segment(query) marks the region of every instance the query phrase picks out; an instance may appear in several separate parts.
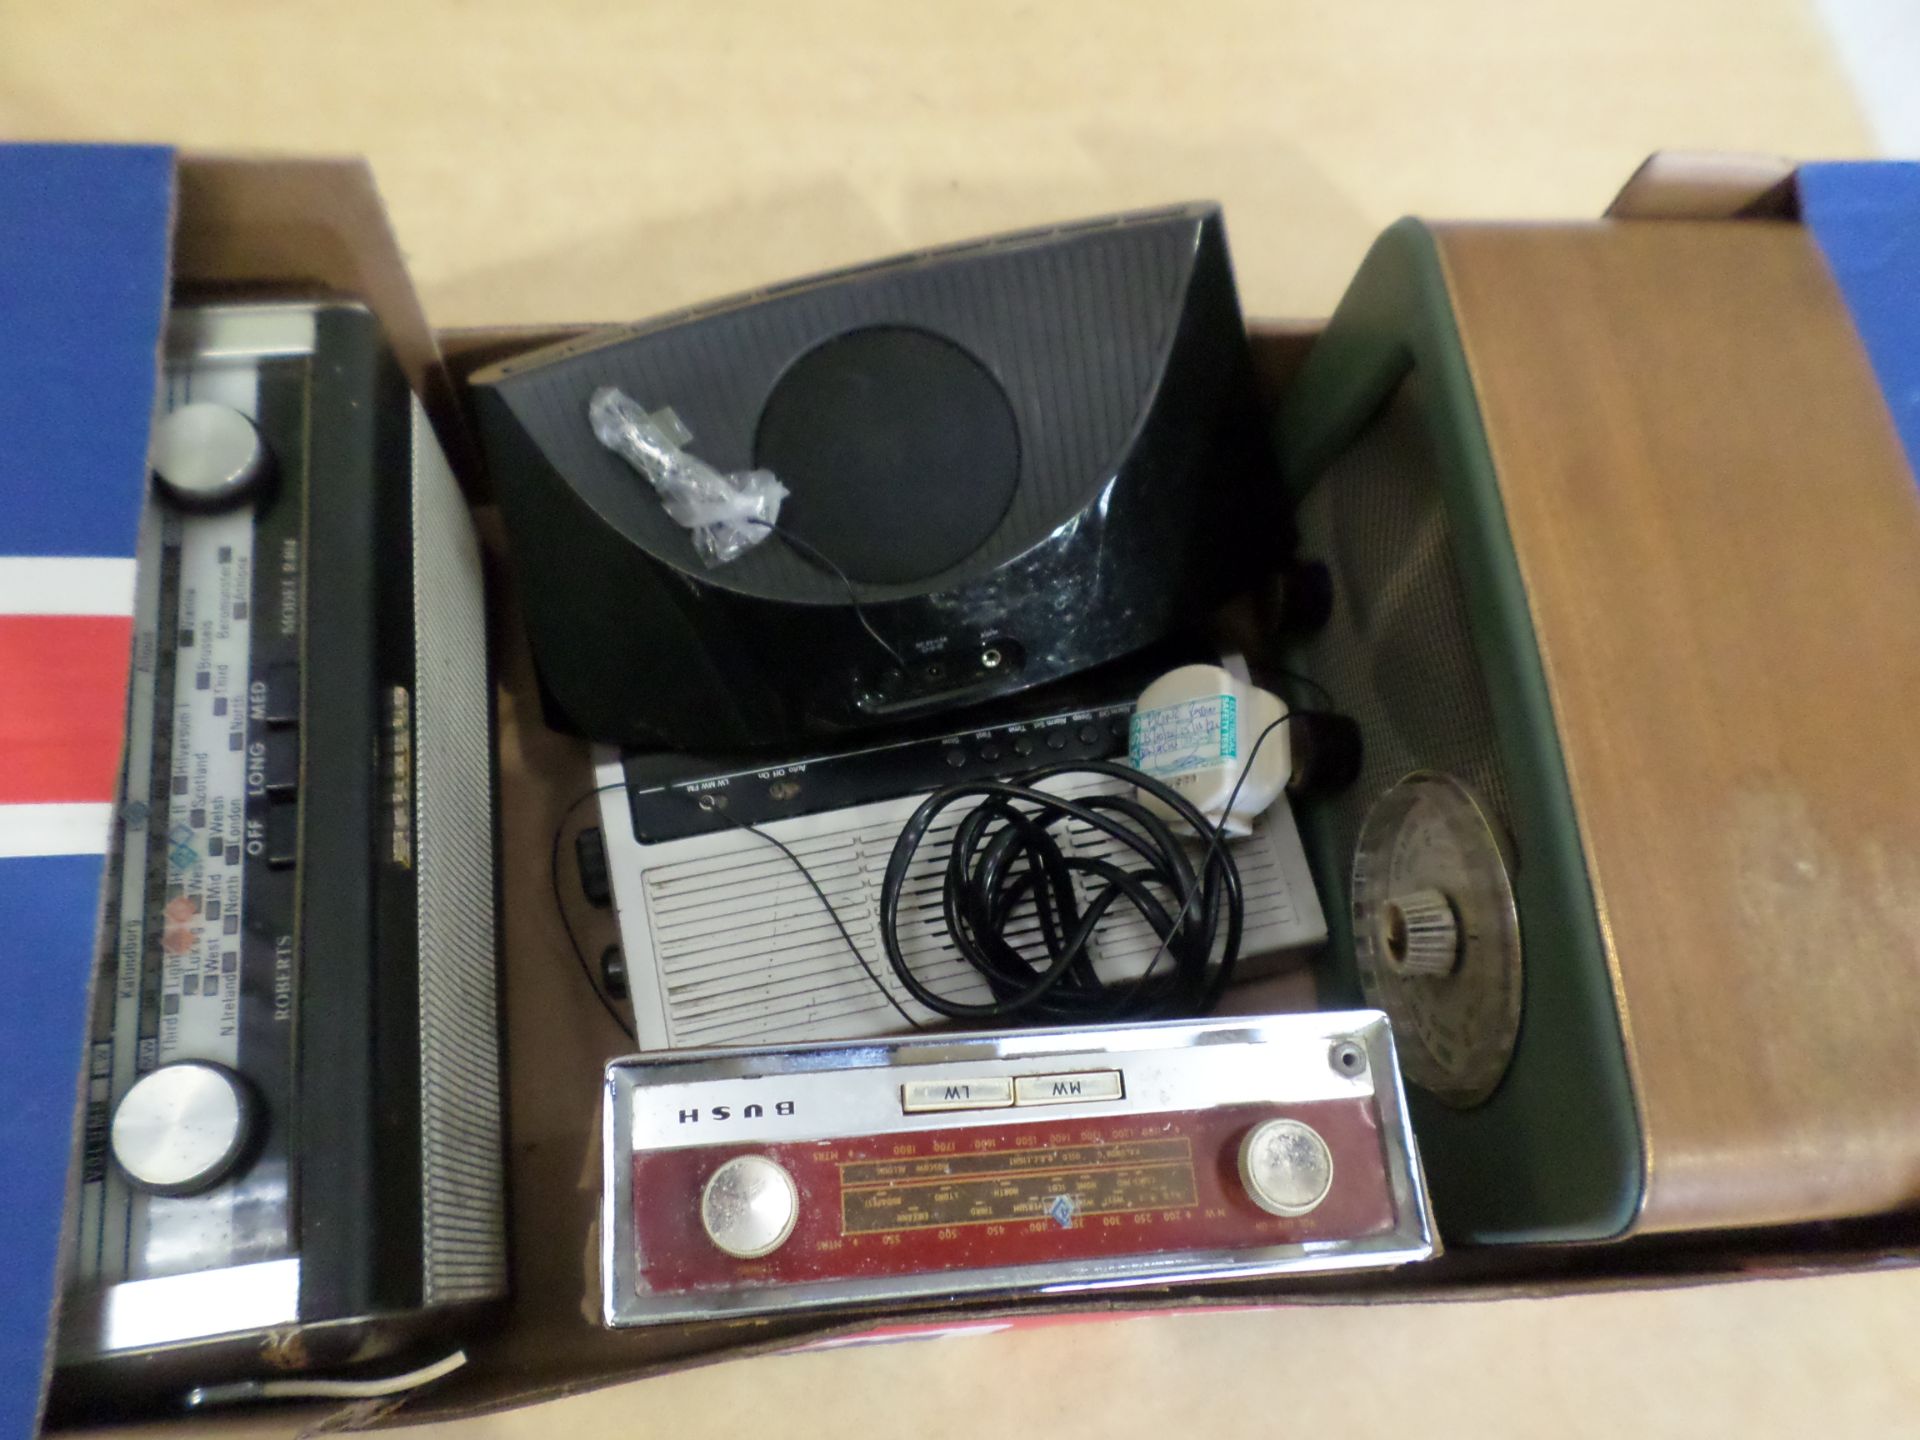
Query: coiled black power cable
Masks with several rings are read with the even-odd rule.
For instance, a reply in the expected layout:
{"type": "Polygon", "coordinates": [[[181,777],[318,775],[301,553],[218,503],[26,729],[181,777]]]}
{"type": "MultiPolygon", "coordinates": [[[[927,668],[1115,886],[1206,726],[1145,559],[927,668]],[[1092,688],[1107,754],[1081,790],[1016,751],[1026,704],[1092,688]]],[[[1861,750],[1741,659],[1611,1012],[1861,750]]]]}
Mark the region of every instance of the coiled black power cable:
{"type": "MultiPolygon", "coordinates": [[[[1075,761],[1036,769],[1018,781],[963,782],[937,791],[914,812],[895,844],[883,882],[880,921],[882,943],[894,974],[919,1003],[948,1018],[989,1026],[1080,1023],[1201,1015],[1210,1011],[1235,971],[1245,917],[1238,869],[1224,842],[1224,821],[1214,826],[1178,791],[1117,762],[1075,761]],[[955,828],[944,869],[941,902],[946,929],[961,958],[984,979],[993,998],[983,1004],[937,994],[911,967],[900,940],[900,913],[909,872],[924,839],[944,811],[971,801],[974,805],[955,828]],[[1130,903],[1161,942],[1141,976],[1110,984],[1096,974],[1089,949],[1096,927],[1113,905],[1130,903]],[[1111,775],[1162,800],[1194,838],[1208,842],[1196,866],[1173,826],[1127,792],[1072,800],[1038,788],[1042,781],[1072,773],[1111,775]],[[1111,837],[1137,864],[1068,853],[1055,829],[1077,822],[1111,837]],[[1006,937],[1017,911],[1030,904],[1038,919],[1039,956],[1026,955],[1006,937]],[[1160,971],[1161,958],[1172,958],[1172,969],[1160,971]],[[1075,893],[1076,874],[1087,900],[1075,893]]],[[[1228,799],[1230,812],[1262,743],[1290,717],[1281,717],[1259,733],[1228,799]]]]}
{"type": "MultiPolygon", "coordinates": [[[[936,1014],[974,1023],[1006,1025],[1181,1017],[1208,1013],[1234,973],[1244,916],[1238,871],[1225,842],[1225,820],[1214,826],[1177,792],[1123,764],[1076,760],[1031,771],[1015,782],[966,782],[934,793],[915,812],[897,840],[883,883],[881,933],[889,963],[907,991],[936,1014]],[[985,1005],[960,1002],[934,992],[912,970],[899,938],[899,913],[914,857],[941,811],[971,799],[981,803],[955,828],[941,893],[946,930],[959,952],[986,980],[995,999],[985,1005]],[[1122,901],[1135,905],[1161,942],[1140,975],[1124,983],[1104,984],[1094,970],[1087,946],[1110,907],[1122,901]],[[1191,833],[1207,842],[1197,866],[1169,823],[1125,793],[1075,801],[1036,788],[1043,780],[1086,771],[1111,776],[1161,797],[1191,833]],[[1136,869],[1067,854],[1051,829],[1076,820],[1111,836],[1142,860],[1136,869]],[[1016,911],[1031,894],[1046,957],[1043,964],[1023,955],[1005,937],[1016,911]],[[1071,877],[1088,876],[1091,899],[1082,907],[1071,877]],[[1159,964],[1170,955],[1175,969],[1163,975],[1159,964]],[[1178,903],[1171,912],[1153,886],[1178,903]]],[[[569,821],[582,806],[624,783],[591,788],[565,808],[549,856],[553,900],[575,960],[595,997],[629,1039],[635,1032],[597,983],[561,900],[560,849],[569,821]]],[[[805,862],[775,836],[742,821],[734,825],[778,849],[805,879],[854,958],[911,1029],[923,1028],[884,985],[805,862]]],[[[1258,733],[1222,812],[1230,814],[1262,745],[1279,726],[1319,712],[1291,711],[1258,733]]]]}

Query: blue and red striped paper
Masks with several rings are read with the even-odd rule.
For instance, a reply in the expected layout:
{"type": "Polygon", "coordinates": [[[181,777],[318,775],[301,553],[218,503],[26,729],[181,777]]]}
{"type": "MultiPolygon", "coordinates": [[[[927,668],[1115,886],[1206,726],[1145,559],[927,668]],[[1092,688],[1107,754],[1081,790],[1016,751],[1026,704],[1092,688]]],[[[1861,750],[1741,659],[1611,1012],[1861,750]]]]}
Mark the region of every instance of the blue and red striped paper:
{"type": "Polygon", "coordinates": [[[58,1248],[78,1091],[103,866],[122,744],[131,626],[134,554],[167,293],[173,178],[172,153],[160,148],[0,146],[0,967],[0,1213],[7,1218],[0,1270],[0,1435],[28,1435],[34,1428],[57,1284],[58,1248]]]}

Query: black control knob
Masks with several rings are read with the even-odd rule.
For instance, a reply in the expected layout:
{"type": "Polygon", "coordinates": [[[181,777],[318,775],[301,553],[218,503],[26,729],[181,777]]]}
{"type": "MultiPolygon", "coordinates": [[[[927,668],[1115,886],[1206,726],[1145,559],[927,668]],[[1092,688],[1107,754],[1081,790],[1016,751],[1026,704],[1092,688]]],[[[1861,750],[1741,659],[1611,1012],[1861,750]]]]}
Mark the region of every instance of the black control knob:
{"type": "Polygon", "coordinates": [[[1261,621],[1265,627],[1284,638],[1303,639],[1319,632],[1331,616],[1334,600],[1332,579],[1326,564],[1313,560],[1299,560],[1290,564],[1276,577],[1269,590],[1261,599],[1261,621]]]}
{"type": "Polygon", "coordinates": [[[627,966],[621,947],[616,944],[607,946],[600,958],[600,967],[602,983],[606,993],[614,999],[623,1001],[629,998],[630,987],[627,966]]]}
{"type": "Polygon", "coordinates": [[[1353,784],[1360,774],[1364,757],[1362,734],[1357,723],[1347,716],[1324,712],[1296,712],[1289,729],[1293,770],[1287,786],[1290,792],[1300,798],[1322,798],[1340,793],[1353,784]]]}
{"type": "Polygon", "coordinates": [[[612,903],[612,886],[609,857],[603,832],[595,825],[580,830],[575,837],[575,854],[582,891],[589,902],[597,908],[608,908],[612,903]]]}

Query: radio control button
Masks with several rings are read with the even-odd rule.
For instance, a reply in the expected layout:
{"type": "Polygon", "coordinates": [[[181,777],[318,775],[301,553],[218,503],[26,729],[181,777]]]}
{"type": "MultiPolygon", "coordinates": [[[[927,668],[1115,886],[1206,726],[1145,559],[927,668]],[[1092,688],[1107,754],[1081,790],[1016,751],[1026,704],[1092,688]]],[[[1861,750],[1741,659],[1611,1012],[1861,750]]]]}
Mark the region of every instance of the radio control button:
{"type": "Polygon", "coordinates": [[[284,793],[297,789],[299,773],[299,739],[297,730],[271,730],[265,735],[262,774],[262,786],[270,792],[284,793]]]}
{"type": "Polygon", "coordinates": [[[1011,1078],[998,1077],[943,1080],[910,1081],[902,1084],[902,1109],[906,1114],[1008,1107],[1014,1103],[1014,1086],[1011,1078]]]}
{"type": "Polygon", "coordinates": [[[1017,1077],[1014,1082],[1016,1105],[1025,1106],[1114,1101],[1124,1098],[1124,1083],[1121,1071],[1107,1070],[1017,1077]]]}
{"type": "Polygon", "coordinates": [[[1066,746],[1068,735],[1064,727],[1056,727],[1047,732],[1045,743],[1050,750],[1062,750],[1066,746]]]}
{"type": "Polygon", "coordinates": [[[275,869],[290,868],[296,864],[298,853],[298,809],[296,801],[269,801],[264,826],[264,857],[267,864],[275,869]]]}
{"type": "Polygon", "coordinates": [[[701,1193],[700,1216],[704,1232],[717,1248],[738,1259],[755,1259],[772,1253],[789,1239],[798,1217],[799,1199],[796,1184],[787,1170],[769,1157],[748,1154],[727,1161],[712,1173],[701,1193]]]}
{"type": "Polygon", "coordinates": [[[299,703],[300,676],[297,664],[289,661],[268,666],[261,679],[264,690],[262,718],[270,725],[293,725],[300,719],[299,703]]]}
{"type": "Polygon", "coordinates": [[[1294,1119],[1273,1119],[1254,1126],[1241,1144],[1238,1165],[1241,1180],[1253,1202],[1270,1214],[1287,1217],[1303,1216],[1319,1206],[1330,1190],[1333,1176],[1333,1158],[1323,1138],[1311,1127],[1294,1119]]]}
{"type": "Polygon", "coordinates": [[[238,410],[218,402],[196,401],[169,411],[155,423],[149,458],[156,485],[165,497],[185,509],[212,510],[234,504],[250,495],[271,470],[269,453],[253,421],[238,410]]]}
{"type": "Polygon", "coordinates": [[[207,1190],[225,1177],[248,1145],[254,1122],[254,1104],[245,1080],[227,1068],[210,1062],[184,1061],[161,1066],[134,1082],[116,1107],[110,1127],[110,1148],[116,1162],[135,1187],[162,1195],[185,1195],[207,1190]]]}

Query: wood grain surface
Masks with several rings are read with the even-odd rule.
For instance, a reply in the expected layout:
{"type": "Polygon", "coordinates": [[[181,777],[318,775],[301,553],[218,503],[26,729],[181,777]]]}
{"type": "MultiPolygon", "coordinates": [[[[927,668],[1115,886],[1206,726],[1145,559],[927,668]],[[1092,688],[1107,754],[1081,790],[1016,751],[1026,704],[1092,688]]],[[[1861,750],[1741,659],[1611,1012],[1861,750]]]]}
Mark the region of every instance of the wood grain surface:
{"type": "Polygon", "coordinates": [[[1920,1200],[1920,903],[1920,502],[1866,360],[1815,246],[1797,225],[1656,222],[1443,230],[1440,241],[1542,656],[1620,1001],[1651,1164],[1642,1229],[1765,1223],[1874,1212],[1920,1200]]]}

